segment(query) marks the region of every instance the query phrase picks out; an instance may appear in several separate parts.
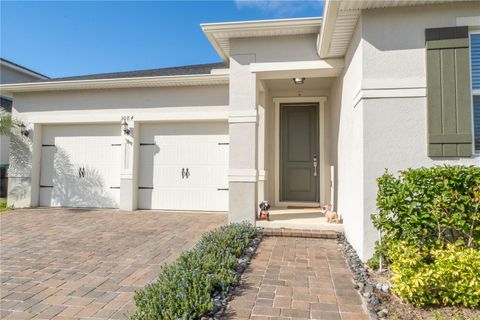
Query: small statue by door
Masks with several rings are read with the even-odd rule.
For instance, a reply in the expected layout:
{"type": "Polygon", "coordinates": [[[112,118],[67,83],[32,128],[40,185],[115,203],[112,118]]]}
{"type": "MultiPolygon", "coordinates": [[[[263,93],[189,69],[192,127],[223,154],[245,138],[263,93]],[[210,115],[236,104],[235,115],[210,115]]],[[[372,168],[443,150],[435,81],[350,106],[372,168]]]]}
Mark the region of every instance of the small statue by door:
{"type": "Polygon", "coordinates": [[[258,220],[269,220],[269,210],[271,206],[269,205],[268,201],[264,200],[259,205],[260,210],[258,218],[260,219],[258,220]]]}

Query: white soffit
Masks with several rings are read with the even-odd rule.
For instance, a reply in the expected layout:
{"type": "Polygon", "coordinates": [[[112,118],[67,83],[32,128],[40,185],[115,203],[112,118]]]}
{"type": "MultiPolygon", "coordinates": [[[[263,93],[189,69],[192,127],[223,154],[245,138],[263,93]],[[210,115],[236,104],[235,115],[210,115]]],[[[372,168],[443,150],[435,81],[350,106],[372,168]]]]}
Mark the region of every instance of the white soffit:
{"type": "Polygon", "coordinates": [[[472,1],[476,0],[360,0],[327,0],[325,5],[324,16],[324,21],[320,36],[320,41],[318,50],[321,58],[331,58],[344,56],[347,50],[360,14],[362,10],[396,7],[431,5],[446,3],[472,1]]]}
{"type": "Polygon", "coordinates": [[[230,56],[230,39],[235,38],[244,38],[263,37],[282,36],[306,34],[318,34],[322,23],[322,17],[314,17],[312,18],[284,19],[266,20],[238,22],[216,23],[201,24],[201,28],[222,59],[227,63],[230,56]]]}

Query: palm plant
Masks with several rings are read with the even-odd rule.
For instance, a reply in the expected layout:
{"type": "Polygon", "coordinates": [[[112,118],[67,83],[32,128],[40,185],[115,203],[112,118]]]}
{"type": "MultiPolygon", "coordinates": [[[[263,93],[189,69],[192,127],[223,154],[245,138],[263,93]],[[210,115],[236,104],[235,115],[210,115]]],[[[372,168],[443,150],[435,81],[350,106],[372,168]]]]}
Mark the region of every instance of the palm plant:
{"type": "Polygon", "coordinates": [[[5,109],[1,108],[0,109],[0,135],[4,135],[7,136],[11,135],[11,131],[15,124],[14,120],[12,119],[11,114],[6,111],[5,109]]]}

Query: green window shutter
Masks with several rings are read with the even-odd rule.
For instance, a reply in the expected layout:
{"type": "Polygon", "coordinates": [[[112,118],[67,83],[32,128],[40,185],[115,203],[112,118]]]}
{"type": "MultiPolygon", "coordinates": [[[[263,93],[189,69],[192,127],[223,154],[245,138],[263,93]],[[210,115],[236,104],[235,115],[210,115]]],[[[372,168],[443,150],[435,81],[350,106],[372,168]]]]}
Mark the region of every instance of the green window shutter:
{"type": "Polygon", "coordinates": [[[469,45],[468,27],[453,27],[449,28],[426,29],[426,36],[427,97],[428,132],[428,157],[470,157],[472,153],[472,114],[470,80],[469,45]]]}

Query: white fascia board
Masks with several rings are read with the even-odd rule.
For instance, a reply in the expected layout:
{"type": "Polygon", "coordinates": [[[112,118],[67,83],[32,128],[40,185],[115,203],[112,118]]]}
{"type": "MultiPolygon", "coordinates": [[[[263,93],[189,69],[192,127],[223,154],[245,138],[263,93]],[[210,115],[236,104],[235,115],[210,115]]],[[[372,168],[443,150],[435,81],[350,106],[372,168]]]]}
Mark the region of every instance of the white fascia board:
{"type": "Polygon", "coordinates": [[[311,17],[307,18],[302,18],[280,19],[262,20],[248,21],[232,22],[210,23],[206,23],[200,24],[203,32],[207,32],[211,33],[215,32],[242,31],[252,30],[267,29],[286,28],[290,27],[309,26],[313,24],[318,24],[320,25],[322,21],[322,17],[311,17]]]}
{"type": "Polygon", "coordinates": [[[328,57],[328,54],[333,35],[336,22],[339,10],[341,4],[341,0],[331,1],[333,0],[327,0],[325,3],[323,21],[317,48],[320,58],[324,58],[328,57]]]}
{"type": "Polygon", "coordinates": [[[342,71],[344,67],[344,59],[325,59],[323,60],[306,61],[286,62],[256,63],[250,64],[250,71],[257,74],[258,79],[271,79],[296,77],[327,77],[338,76],[342,71]]]}
{"type": "Polygon", "coordinates": [[[159,87],[185,86],[208,85],[212,85],[229,84],[229,74],[203,74],[201,75],[162,76],[156,77],[122,78],[108,79],[71,80],[63,81],[49,81],[41,82],[19,83],[14,84],[0,85],[0,93],[5,94],[20,92],[52,91],[59,90],[105,89],[112,88],[159,87]]]}

